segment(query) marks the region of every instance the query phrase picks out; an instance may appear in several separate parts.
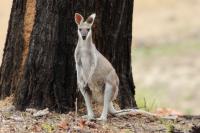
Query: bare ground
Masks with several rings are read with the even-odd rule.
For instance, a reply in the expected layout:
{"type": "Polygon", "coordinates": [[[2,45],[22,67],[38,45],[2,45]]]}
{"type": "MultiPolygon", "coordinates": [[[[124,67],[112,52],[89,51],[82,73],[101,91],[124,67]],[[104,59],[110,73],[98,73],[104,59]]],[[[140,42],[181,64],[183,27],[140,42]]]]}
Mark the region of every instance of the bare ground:
{"type": "MultiPolygon", "coordinates": [[[[0,133],[25,133],[29,132],[34,133],[63,133],[67,132],[94,133],[133,133],[131,132],[138,133],[163,133],[167,132],[172,133],[180,133],[182,132],[187,133],[191,132],[192,133],[200,133],[200,116],[180,116],[175,119],[169,120],[157,117],[142,114],[134,113],[130,113],[126,115],[118,117],[109,116],[107,122],[93,121],[88,121],[79,117],[83,115],[84,109],[79,109],[78,113],[70,112],[66,114],[62,114],[54,112],[49,112],[40,116],[35,117],[33,113],[38,111],[34,109],[30,109],[24,112],[16,111],[14,107],[15,106],[11,106],[12,98],[8,98],[1,102],[0,113],[0,133]]],[[[97,115],[101,114],[96,109],[97,115]]]]}

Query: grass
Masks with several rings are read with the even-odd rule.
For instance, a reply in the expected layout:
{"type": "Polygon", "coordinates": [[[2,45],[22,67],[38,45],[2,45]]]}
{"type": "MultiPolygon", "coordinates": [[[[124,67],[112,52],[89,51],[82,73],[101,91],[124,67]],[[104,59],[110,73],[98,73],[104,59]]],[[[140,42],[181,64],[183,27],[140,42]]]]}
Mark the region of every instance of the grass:
{"type": "Polygon", "coordinates": [[[175,126],[173,125],[177,124],[176,121],[171,121],[163,119],[159,119],[160,123],[161,123],[166,127],[167,131],[165,132],[170,133],[174,133],[175,131],[175,126]]]}
{"type": "Polygon", "coordinates": [[[137,97],[136,99],[138,107],[138,108],[143,109],[146,111],[151,112],[153,112],[156,108],[156,100],[152,100],[154,99],[147,97],[149,98],[143,97],[144,98],[139,98],[137,97]]]}
{"type": "Polygon", "coordinates": [[[199,95],[197,87],[200,81],[200,78],[198,78],[199,71],[199,65],[198,60],[200,56],[200,42],[184,42],[186,43],[174,44],[165,44],[157,46],[147,47],[135,47],[132,49],[133,71],[134,80],[136,87],[136,99],[138,107],[152,112],[156,110],[156,108],[161,107],[167,107],[175,109],[182,112],[186,114],[192,114],[195,112],[197,113],[199,107],[195,104],[200,100],[198,99],[199,95]],[[187,92],[185,91],[187,88],[187,92]]]}
{"type": "Polygon", "coordinates": [[[162,97],[166,94],[165,88],[164,90],[160,89],[159,85],[157,86],[149,86],[149,88],[143,86],[142,88],[136,88],[136,96],[135,96],[137,103],[138,107],[143,109],[147,111],[154,112],[159,107],[163,107],[163,103],[159,102],[164,98],[166,97],[162,97]]]}
{"type": "Polygon", "coordinates": [[[133,47],[132,51],[133,51],[132,55],[133,59],[137,61],[138,57],[139,59],[142,58],[144,60],[154,57],[162,56],[166,56],[171,57],[176,56],[182,54],[189,54],[195,51],[199,51],[200,49],[200,42],[186,42],[188,43],[174,44],[162,44],[157,46],[147,47],[136,47],[138,48],[133,47]]]}
{"type": "Polygon", "coordinates": [[[154,112],[158,105],[158,102],[157,104],[158,99],[152,97],[153,94],[150,93],[152,93],[151,91],[147,92],[146,89],[139,89],[141,90],[137,90],[136,93],[136,99],[138,107],[147,111],[154,112]]]}

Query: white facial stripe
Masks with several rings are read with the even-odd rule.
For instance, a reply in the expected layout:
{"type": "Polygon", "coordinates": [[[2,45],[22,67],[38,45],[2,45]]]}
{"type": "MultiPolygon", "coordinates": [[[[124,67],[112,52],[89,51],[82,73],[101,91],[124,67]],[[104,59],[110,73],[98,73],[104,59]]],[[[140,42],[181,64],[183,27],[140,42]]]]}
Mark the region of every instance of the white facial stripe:
{"type": "Polygon", "coordinates": [[[81,28],[83,29],[79,29],[81,33],[82,36],[87,36],[88,33],[90,29],[88,28],[81,28]]]}
{"type": "Polygon", "coordinates": [[[79,28],[79,32],[83,40],[85,40],[88,36],[90,32],[91,29],[89,28],[79,28]]]}

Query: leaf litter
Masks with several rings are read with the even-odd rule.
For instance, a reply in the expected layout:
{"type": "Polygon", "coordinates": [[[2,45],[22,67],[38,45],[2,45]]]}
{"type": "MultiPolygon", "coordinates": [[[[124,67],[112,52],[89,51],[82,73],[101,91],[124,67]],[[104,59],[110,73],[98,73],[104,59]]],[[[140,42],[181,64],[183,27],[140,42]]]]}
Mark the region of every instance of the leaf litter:
{"type": "MultiPolygon", "coordinates": [[[[51,111],[47,108],[42,110],[37,110],[32,108],[28,108],[23,112],[15,110],[15,107],[10,104],[4,104],[4,106],[0,106],[0,133],[28,133],[26,132],[35,133],[75,133],[73,132],[80,133],[134,133],[164,132],[168,132],[172,130],[175,132],[187,132],[194,133],[199,131],[200,127],[200,116],[179,116],[175,119],[165,119],[153,116],[136,113],[130,113],[126,115],[117,117],[113,116],[108,116],[108,122],[94,121],[88,121],[80,117],[85,113],[85,109],[80,109],[79,112],[72,112],[61,114],[51,111]]],[[[100,112],[98,108],[95,108],[96,115],[100,116],[100,112]]],[[[159,110],[164,114],[163,110],[159,110]]],[[[169,110],[167,110],[167,114],[169,114],[169,110]]],[[[160,112],[157,114],[161,115],[160,112]]]]}

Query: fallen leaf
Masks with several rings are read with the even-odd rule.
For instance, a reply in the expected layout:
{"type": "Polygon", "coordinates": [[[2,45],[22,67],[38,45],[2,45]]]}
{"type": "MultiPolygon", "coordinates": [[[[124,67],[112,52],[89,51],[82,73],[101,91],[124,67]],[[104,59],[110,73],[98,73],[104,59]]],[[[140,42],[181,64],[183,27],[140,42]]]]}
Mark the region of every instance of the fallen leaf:
{"type": "Polygon", "coordinates": [[[62,120],[58,125],[59,128],[64,129],[68,129],[69,127],[69,125],[66,120],[62,120]]]}
{"type": "Polygon", "coordinates": [[[97,128],[97,124],[95,122],[87,121],[86,124],[88,127],[93,128],[97,128]]]}
{"type": "Polygon", "coordinates": [[[37,124],[34,124],[36,125],[33,125],[32,130],[34,132],[41,132],[42,130],[42,129],[41,125],[37,124]]]}
{"type": "Polygon", "coordinates": [[[80,128],[84,128],[85,124],[86,126],[86,121],[82,119],[79,121],[79,124],[80,128]]]}

